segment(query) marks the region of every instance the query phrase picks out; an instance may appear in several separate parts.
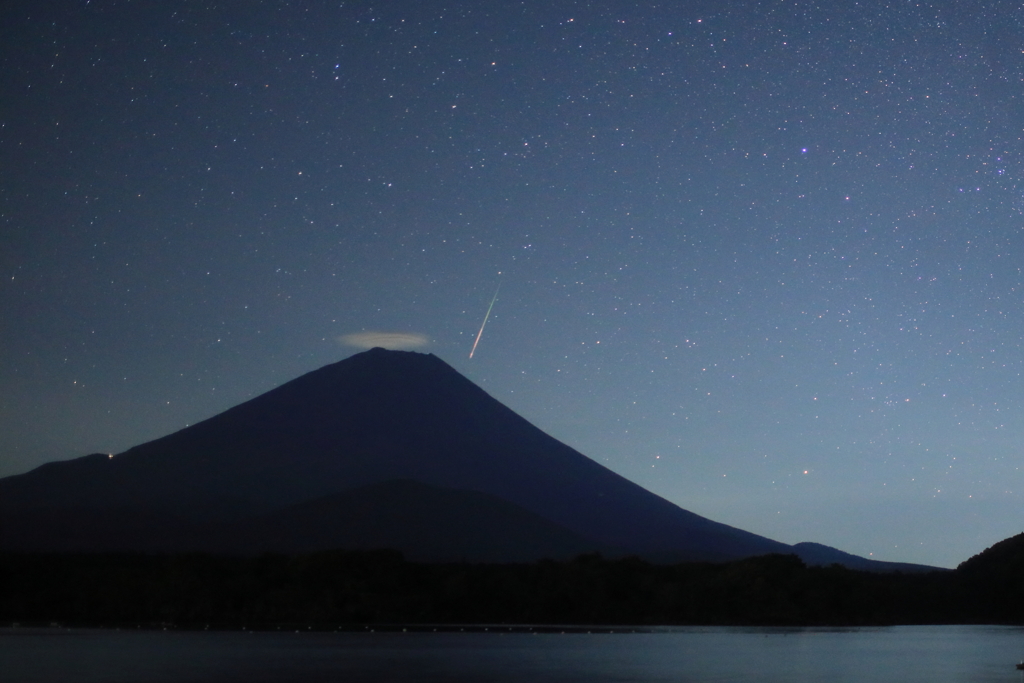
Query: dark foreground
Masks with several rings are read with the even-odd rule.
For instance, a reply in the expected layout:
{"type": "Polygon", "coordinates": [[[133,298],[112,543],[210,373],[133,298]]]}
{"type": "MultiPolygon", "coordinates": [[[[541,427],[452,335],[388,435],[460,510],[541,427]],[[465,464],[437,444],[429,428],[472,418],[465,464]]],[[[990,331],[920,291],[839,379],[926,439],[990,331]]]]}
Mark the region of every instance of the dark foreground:
{"type": "Polygon", "coordinates": [[[362,627],[375,624],[786,625],[889,625],[893,624],[1024,623],[1024,584],[1014,553],[1003,552],[995,563],[980,555],[953,571],[922,574],[873,574],[839,567],[807,567],[795,556],[771,555],[723,564],[699,563],[656,565],[633,558],[611,560],[588,554],[566,562],[545,561],[528,564],[429,564],[408,562],[393,551],[333,551],[294,556],[268,555],[252,558],[207,555],[51,554],[0,554],[0,623],[52,623],[113,626],[171,624],[180,628],[275,628],[282,624],[301,624],[315,628],[362,627]]]}

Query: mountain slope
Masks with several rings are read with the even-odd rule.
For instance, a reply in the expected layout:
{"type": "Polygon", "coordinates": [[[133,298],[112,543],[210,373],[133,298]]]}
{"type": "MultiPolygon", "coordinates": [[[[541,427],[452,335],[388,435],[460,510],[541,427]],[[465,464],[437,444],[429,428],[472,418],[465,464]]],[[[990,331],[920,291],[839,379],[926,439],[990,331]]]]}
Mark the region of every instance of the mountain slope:
{"type": "Polygon", "coordinates": [[[583,537],[507,501],[482,493],[438,488],[410,480],[393,480],[308,501],[236,526],[220,547],[232,547],[251,555],[271,549],[293,553],[335,548],[364,549],[399,548],[408,560],[433,562],[454,561],[487,562],[531,561],[539,558],[568,559],[587,552],[599,551],[613,555],[623,554],[620,550],[583,537]]]}
{"type": "Polygon", "coordinates": [[[97,508],[86,507],[15,510],[5,515],[4,550],[79,552],[90,551],[195,552],[254,555],[270,552],[301,553],[343,548],[352,550],[399,549],[410,561],[528,562],[539,558],[566,559],[595,550],[615,557],[624,551],[579,535],[507,501],[483,493],[438,488],[410,480],[392,480],[306,501],[280,510],[235,521],[200,521],[141,506],[97,508]]]}

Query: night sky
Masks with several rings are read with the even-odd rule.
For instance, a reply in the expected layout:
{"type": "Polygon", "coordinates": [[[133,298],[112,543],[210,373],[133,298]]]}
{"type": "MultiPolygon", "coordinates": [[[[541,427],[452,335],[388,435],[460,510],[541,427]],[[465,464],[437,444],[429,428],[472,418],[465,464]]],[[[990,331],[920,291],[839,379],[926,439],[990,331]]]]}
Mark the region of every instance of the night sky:
{"type": "Polygon", "coordinates": [[[693,512],[784,542],[816,541],[877,559],[953,566],[1024,527],[1024,271],[1024,9],[1015,2],[483,2],[44,2],[15,0],[0,11],[0,477],[96,451],[115,453],[181,428],[374,344],[434,353],[537,426],[615,471],[693,512]],[[472,360],[470,351],[499,284],[500,289],[472,360]]]}

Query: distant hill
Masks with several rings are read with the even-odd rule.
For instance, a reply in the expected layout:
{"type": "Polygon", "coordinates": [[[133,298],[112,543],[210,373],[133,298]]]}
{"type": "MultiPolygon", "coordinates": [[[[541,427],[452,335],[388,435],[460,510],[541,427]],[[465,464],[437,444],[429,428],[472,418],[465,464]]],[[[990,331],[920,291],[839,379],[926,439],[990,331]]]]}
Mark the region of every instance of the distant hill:
{"type": "Polygon", "coordinates": [[[972,612],[980,619],[1001,623],[1020,623],[1024,617],[1024,532],[999,542],[962,563],[955,569],[965,594],[970,595],[972,612]]]}
{"type": "Polygon", "coordinates": [[[311,551],[340,548],[396,547],[415,559],[464,559],[477,561],[523,561],[590,551],[637,555],[667,561],[722,561],[772,553],[796,553],[812,564],[851,563],[883,570],[883,566],[817,544],[790,546],[691,513],[621,477],[533,426],[433,355],[373,349],[305,375],[198,424],[114,456],[99,454],[48,464],[27,473],[0,479],[0,550],[209,550],[217,552],[311,551]]]}
{"type": "Polygon", "coordinates": [[[811,566],[828,566],[834,564],[838,564],[851,569],[876,572],[895,572],[914,573],[935,571],[936,567],[909,563],[903,563],[872,560],[838,550],[822,544],[809,542],[801,542],[793,546],[794,552],[807,564],[811,566]]]}
{"type": "Polygon", "coordinates": [[[1024,577],[1024,532],[997,543],[960,564],[956,571],[965,575],[988,576],[995,574],[1004,574],[1019,577],[1024,577]]]}

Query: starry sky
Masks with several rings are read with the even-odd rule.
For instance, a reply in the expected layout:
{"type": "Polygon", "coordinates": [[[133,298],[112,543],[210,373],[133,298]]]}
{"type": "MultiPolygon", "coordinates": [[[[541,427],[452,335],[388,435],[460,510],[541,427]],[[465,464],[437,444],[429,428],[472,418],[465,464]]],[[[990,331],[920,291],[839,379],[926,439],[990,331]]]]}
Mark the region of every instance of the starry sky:
{"type": "Polygon", "coordinates": [[[1024,8],[1013,2],[642,1],[124,2],[13,0],[0,13],[0,477],[96,451],[115,453],[186,426],[376,343],[434,353],[540,428],[628,478],[691,511],[784,542],[816,541],[871,558],[951,567],[1024,528],[1024,394],[1024,8]],[[472,359],[468,356],[491,301],[493,305],[472,359]]]}

